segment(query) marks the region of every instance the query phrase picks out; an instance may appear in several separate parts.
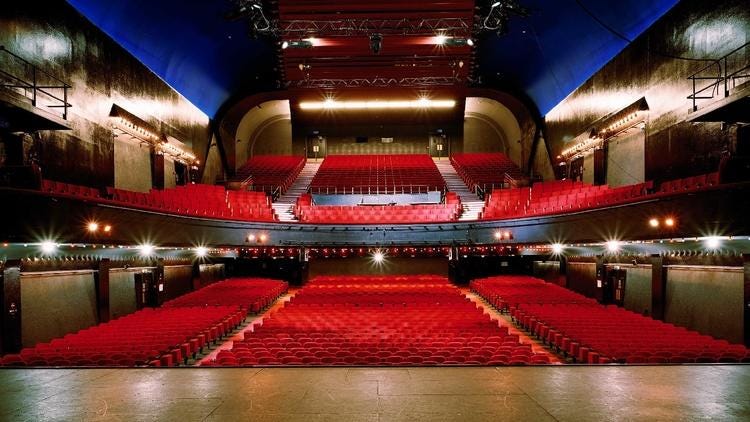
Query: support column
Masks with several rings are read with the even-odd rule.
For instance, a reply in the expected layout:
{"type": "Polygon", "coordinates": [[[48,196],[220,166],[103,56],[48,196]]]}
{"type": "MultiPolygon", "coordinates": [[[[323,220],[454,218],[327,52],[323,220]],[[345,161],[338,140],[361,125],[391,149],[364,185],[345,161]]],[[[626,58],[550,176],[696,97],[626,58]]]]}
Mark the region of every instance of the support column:
{"type": "Polygon", "coordinates": [[[95,283],[97,298],[97,306],[99,319],[99,323],[109,322],[110,318],[110,282],[109,271],[111,267],[111,263],[109,259],[105,258],[100,261],[98,270],[95,274],[95,283]]]}
{"type": "Polygon", "coordinates": [[[652,275],[651,291],[652,295],[652,318],[660,320],[664,320],[665,314],[666,292],[666,283],[667,279],[666,268],[663,257],[659,255],[651,255],[652,275]]]}
{"type": "Polygon", "coordinates": [[[745,346],[750,347],[750,254],[743,254],[744,272],[744,326],[743,330],[744,336],[744,342],[745,346]]]}
{"type": "Polygon", "coordinates": [[[22,347],[21,312],[21,288],[20,284],[21,262],[18,260],[8,260],[3,271],[2,284],[0,288],[2,292],[2,314],[0,318],[2,321],[2,341],[0,344],[0,352],[4,354],[11,353],[16,353],[20,351],[22,347]]]}

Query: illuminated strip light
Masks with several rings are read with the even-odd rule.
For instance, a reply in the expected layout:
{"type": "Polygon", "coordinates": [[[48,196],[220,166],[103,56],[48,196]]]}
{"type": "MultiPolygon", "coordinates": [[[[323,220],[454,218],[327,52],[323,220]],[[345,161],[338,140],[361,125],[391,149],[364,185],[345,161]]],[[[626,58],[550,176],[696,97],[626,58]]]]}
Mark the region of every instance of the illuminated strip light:
{"type": "Polygon", "coordinates": [[[301,102],[299,107],[303,110],[358,110],[381,109],[411,109],[434,108],[454,108],[457,102],[453,100],[440,100],[418,99],[420,100],[402,101],[342,101],[328,100],[321,102],[301,102]]]}

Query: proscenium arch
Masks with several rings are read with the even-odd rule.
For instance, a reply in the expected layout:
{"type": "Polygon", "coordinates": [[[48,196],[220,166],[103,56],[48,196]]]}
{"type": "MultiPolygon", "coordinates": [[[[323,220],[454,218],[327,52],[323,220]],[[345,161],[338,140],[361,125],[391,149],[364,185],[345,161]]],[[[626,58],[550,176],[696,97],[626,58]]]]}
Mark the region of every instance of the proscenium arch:
{"type": "Polygon", "coordinates": [[[522,167],[521,140],[521,128],[517,118],[510,109],[500,102],[494,99],[481,97],[467,97],[465,106],[463,152],[502,152],[522,167]]]}

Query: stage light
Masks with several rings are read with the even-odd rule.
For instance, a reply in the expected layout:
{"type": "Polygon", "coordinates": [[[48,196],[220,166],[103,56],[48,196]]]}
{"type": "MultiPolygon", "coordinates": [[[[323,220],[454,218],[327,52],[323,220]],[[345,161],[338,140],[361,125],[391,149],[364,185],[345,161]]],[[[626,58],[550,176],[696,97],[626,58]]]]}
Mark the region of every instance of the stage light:
{"type": "Polygon", "coordinates": [[[715,236],[711,236],[704,239],[705,248],[713,250],[717,249],[721,246],[721,242],[720,238],[715,236]]]}
{"type": "Polygon", "coordinates": [[[54,242],[49,240],[41,242],[40,247],[42,252],[47,255],[52,254],[56,251],[58,245],[54,242]]]}
{"type": "Polygon", "coordinates": [[[562,244],[556,243],[551,245],[552,250],[553,254],[558,255],[562,254],[564,250],[564,246],[562,244]]]}
{"type": "Polygon", "coordinates": [[[466,42],[467,44],[468,45],[473,47],[475,43],[473,40],[474,39],[468,38],[466,42]]]}
{"type": "Polygon", "coordinates": [[[208,254],[208,250],[206,247],[200,246],[196,248],[195,247],[195,252],[196,256],[201,258],[206,256],[208,254]]]}
{"type": "Polygon", "coordinates": [[[253,234],[249,234],[247,237],[247,241],[250,242],[254,242],[256,240],[256,236],[253,234]]]}
{"type": "Polygon", "coordinates": [[[149,256],[153,254],[154,252],[154,246],[149,244],[143,244],[138,246],[139,251],[140,255],[145,256],[149,256]]]}
{"type": "Polygon", "coordinates": [[[444,45],[446,42],[448,38],[447,36],[443,35],[438,35],[434,37],[435,43],[437,45],[444,45]]]}
{"type": "Polygon", "coordinates": [[[266,241],[267,239],[267,235],[265,234],[261,234],[258,238],[261,243],[266,241]]]}
{"type": "Polygon", "coordinates": [[[656,218],[651,218],[649,221],[649,225],[654,228],[657,228],[659,225],[659,220],[656,218]]]}
{"type": "Polygon", "coordinates": [[[372,258],[375,263],[377,264],[381,264],[385,261],[385,257],[384,253],[380,250],[376,250],[373,254],[372,258]]]}
{"type": "Polygon", "coordinates": [[[300,109],[305,110],[372,110],[395,109],[422,109],[427,108],[434,109],[453,108],[456,104],[456,100],[433,100],[424,98],[420,98],[416,100],[386,101],[375,100],[371,101],[338,101],[331,99],[326,99],[325,101],[311,102],[300,102],[300,109]]]}
{"type": "Polygon", "coordinates": [[[496,231],[494,234],[495,239],[502,239],[503,235],[501,231],[496,231]]]}
{"type": "Polygon", "coordinates": [[[103,231],[106,233],[110,233],[112,229],[112,226],[110,225],[106,225],[103,227],[103,231]]]}
{"type": "Polygon", "coordinates": [[[619,251],[621,247],[621,243],[619,241],[615,240],[611,240],[606,242],[606,246],[608,251],[613,253],[619,251]]]}
{"type": "Polygon", "coordinates": [[[92,221],[87,224],[87,229],[88,231],[93,233],[98,231],[99,227],[99,225],[97,222],[93,221],[92,221]]]}
{"type": "Polygon", "coordinates": [[[671,217],[667,217],[664,222],[667,227],[674,227],[675,225],[675,220],[671,217]]]}
{"type": "Polygon", "coordinates": [[[289,46],[289,42],[285,41],[283,41],[281,45],[282,50],[283,49],[287,49],[289,46]]]}

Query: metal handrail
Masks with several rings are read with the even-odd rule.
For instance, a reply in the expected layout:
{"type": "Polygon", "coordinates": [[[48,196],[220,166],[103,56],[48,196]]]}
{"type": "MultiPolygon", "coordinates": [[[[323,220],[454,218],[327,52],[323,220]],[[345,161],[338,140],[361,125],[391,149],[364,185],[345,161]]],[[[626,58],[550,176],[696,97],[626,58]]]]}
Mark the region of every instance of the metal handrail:
{"type": "Polygon", "coordinates": [[[436,191],[445,192],[445,186],[416,185],[383,187],[367,185],[357,185],[355,186],[349,186],[344,188],[336,186],[310,186],[307,191],[312,194],[355,195],[368,195],[391,194],[417,194],[426,193],[432,191],[436,191]]]}
{"type": "Polygon", "coordinates": [[[730,80],[735,88],[737,79],[750,78],[750,74],[741,73],[750,68],[750,64],[746,64],[738,69],[731,72],[729,70],[729,58],[743,49],[747,48],[750,42],[748,42],[726,54],[720,58],[712,61],[708,64],[686,78],[692,82],[692,94],[686,97],[692,101],[692,110],[697,112],[697,100],[704,99],[713,99],[718,95],[723,82],[724,93],[724,97],[729,96],[730,80]],[[704,76],[703,73],[715,67],[717,71],[716,75],[704,76]],[[699,89],[698,81],[712,81],[711,83],[699,89]],[[703,94],[710,89],[710,94],[703,94]]]}
{"type": "Polygon", "coordinates": [[[15,88],[30,89],[32,92],[32,105],[36,108],[38,93],[41,93],[62,104],[52,104],[46,106],[52,108],[63,108],[62,118],[67,121],[68,109],[73,106],[68,102],[68,90],[73,87],[61,79],[42,69],[25,59],[9,51],[4,45],[0,45],[0,52],[4,52],[14,58],[31,68],[32,76],[30,82],[18,76],[12,74],[7,71],[0,69],[1,74],[13,80],[17,84],[2,84],[1,86],[7,88],[15,88]],[[61,84],[41,85],[38,82],[39,74],[45,75],[55,81],[61,84]],[[48,91],[51,89],[63,89],[63,96],[61,98],[48,91]]]}

